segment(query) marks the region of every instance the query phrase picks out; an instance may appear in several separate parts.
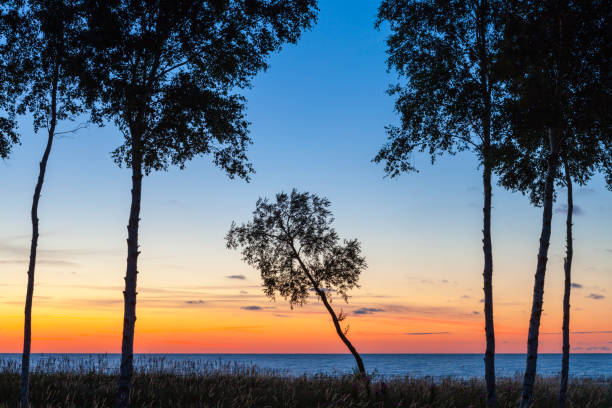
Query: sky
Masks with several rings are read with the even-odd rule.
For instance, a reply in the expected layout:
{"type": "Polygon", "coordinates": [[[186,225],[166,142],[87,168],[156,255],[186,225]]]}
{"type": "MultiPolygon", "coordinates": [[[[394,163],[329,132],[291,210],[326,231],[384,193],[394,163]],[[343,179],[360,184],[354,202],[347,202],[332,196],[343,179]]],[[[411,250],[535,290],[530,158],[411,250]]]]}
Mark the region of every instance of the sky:
{"type": "MultiPolygon", "coordinates": [[[[270,68],[255,78],[252,89],[246,90],[252,144],[248,153],[256,171],[250,183],[229,179],[205,157],[193,160],[185,170],[172,169],[150,175],[143,181],[135,352],[146,353],[346,353],[322,304],[312,297],[306,306],[291,310],[282,297],[272,301],[264,297],[258,273],[243,262],[238,251],[226,250],[224,238],[232,221],[247,222],[258,198],[295,188],[329,197],[340,237],[360,239],[368,266],[347,304],[336,298],[332,306],[348,313],[349,337],[361,353],[480,353],[484,351],[482,272],[482,192],[480,170],[471,152],[440,158],[433,166],[426,154],[413,156],[419,172],[386,179],[381,165],[370,162],[386,139],[384,126],[398,122],[391,97],[384,92],[398,78],[385,67],[385,29],[373,29],[378,1],[321,0],[319,22],[295,44],[270,57],[270,68]]],[[[102,128],[92,125],[73,134],[62,135],[53,147],[39,209],[40,233],[33,313],[32,352],[120,352],[130,181],[129,170],[115,166],[109,153],[121,143],[122,135],[110,124],[102,128]]],[[[573,352],[610,352],[612,348],[612,194],[605,189],[603,177],[596,175],[588,185],[575,188],[574,256],[571,328],[573,352]]],[[[494,309],[498,353],[521,353],[525,350],[542,210],[531,206],[527,198],[495,186],[493,194],[494,309]]],[[[21,121],[22,142],[10,159],[0,163],[0,271],[0,353],[21,351],[27,262],[31,229],[29,214],[32,195],[45,140],[44,133],[35,134],[27,117],[21,121]]],[[[561,352],[565,190],[560,190],[554,214],[541,328],[541,352],[561,352]]],[[[74,129],[80,121],[60,124],[59,131],[74,129]]]]}

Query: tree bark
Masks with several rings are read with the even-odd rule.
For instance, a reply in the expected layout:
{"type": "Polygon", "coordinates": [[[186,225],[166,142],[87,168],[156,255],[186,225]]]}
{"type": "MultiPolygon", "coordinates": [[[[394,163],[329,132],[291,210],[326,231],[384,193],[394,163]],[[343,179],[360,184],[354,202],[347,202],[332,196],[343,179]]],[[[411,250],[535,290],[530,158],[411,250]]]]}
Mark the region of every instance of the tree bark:
{"type": "Polygon", "coordinates": [[[493,310],[493,299],[492,284],[493,264],[491,230],[491,212],[492,190],[491,182],[492,172],[491,141],[491,93],[489,85],[489,61],[487,49],[487,21],[489,4],[487,0],[480,0],[477,14],[477,39],[480,64],[480,78],[484,108],[482,115],[482,146],[484,203],[483,208],[483,250],[484,260],[483,281],[486,348],[484,359],[485,367],[486,399],[487,407],[492,408],[496,407],[495,352],[495,340],[493,310]]]}
{"type": "Polygon", "coordinates": [[[31,321],[37,249],[39,234],[39,230],[38,207],[45,176],[48,161],[52,147],[57,121],[57,98],[58,76],[58,67],[55,65],[51,94],[51,118],[49,123],[47,144],[39,166],[39,173],[34,192],[31,210],[32,234],[29,260],[26,296],[24,315],[24,332],[22,362],[21,373],[21,408],[27,408],[29,405],[29,376],[31,344],[31,321]]]}
{"type": "Polygon", "coordinates": [[[571,272],[573,253],[572,221],[573,217],[573,194],[572,181],[568,163],[564,160],[565,180],[567,187],[567,205],[566,228],[566,255],[564,265],[565,281],[564,286],[563,309],[563,319],[562,330],[563,334],[562,357],[562,366],[559,397],[559,408],[565,408],[568,383],[569,363],[570,341],[569,327],[570,317],[571,272]]]}
{"type": "Polygon", "coordinates": [[[349,340],[342,329],[340,325],[339,320],[333,309],[327,300],[325,292],[319,288],[315,286],[315,289],[325,306],[331,317],[337,333],[338,335],[350,351],[354,358],[355,358],[358,369],[361,375],[365,377],[366,375],[365,367],[361,357],[355,348],[349,340]]]}
{"type": "Polygon", "coordinates": [[[528,408],[531,402],[536,373],[537,356],[538,352],[539,330],[543,301],[544,286],[548,252],[551,232],[552,212],[555,174],[557,169],[557,154],[558,156],[556,136],[553,130],[549,128],[550,148],[550,152],[548,160],[543,203],[543,212],[541,233],[533,293],[532,306],[528,336],[527,349],[526,368],[524,376],[520,408],[528,408]]]}
{"type": "Polygon", "coordinates": [[[324,305],[331,317],[335,328],[338,335],[354,357],[360,374],[365,377],[366,373],[365,367],[362,359],[356,349],[349,340],[342,329],[338,318],[334,310],[329,303],[325,293],[319,286],[304,263],[303,262],[292,244],[293,251],[302,269],[313,285],[313,287],[321,299],[324,305]]]}
{"type": "Polygon", "coordinates": [[[136,318],[136,309],[137,265],[139,250],[138,238],[140,215],[142,180],[142,160],[138,136],[137,140],[133,140],[132,161],[131,165],[132,173],[131,203],[129,221],[127,228],[128,232],[127,245],[128,249],[124,296],[124,314],[123,327],[122,350],[118,390],[119,408],[127,408],[130,404],[130,391],[133,372],[133,356],[134,334],[136,318]]]}
{"type": "Polygon", "coordinates": [[[493,299],[492,282],[493,264],[491,234],[491,204],[492,196],[491,175],[492,171],[489,165],[485,164],[483,174],[484,197],[483,218],[483,242],[484,264],[483,278],[484,282],[484,304],[486,347],[484,360],[485,364],[485,377],[487,393],[487,407],[491,408],[496,406],[495,353],[495,339],[493,309],[493,299]]]}

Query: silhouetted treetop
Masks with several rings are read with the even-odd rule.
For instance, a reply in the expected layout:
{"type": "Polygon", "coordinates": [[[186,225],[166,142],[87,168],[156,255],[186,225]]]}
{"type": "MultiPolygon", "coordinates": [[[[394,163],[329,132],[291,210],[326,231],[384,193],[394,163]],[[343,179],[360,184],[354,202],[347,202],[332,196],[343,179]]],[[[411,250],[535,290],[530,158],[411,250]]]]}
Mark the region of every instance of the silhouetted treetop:
{"type": "Polygon", "coordinates": [[[117,162],[132,165],[131,149],[139,149],[145,171],[164,169],[170,164],[183,166],[186,161],[199,154],[212,154],[216,165],[224,169],[230,177],[237,176],[247,178],[252,169],[244,152],[250,142],[244,112],[244,98],[236,92],[241,88],[248,87],[253,76],[266,67],[267,56],[287,42],[295,42],[303,30],[311,26],[317,16],[316,0],[249,0],[245,1],[157,0],[87,0],[89,37],[83,50],[87,58],[87,68],[82,83],[96,109],[94,119],[112,119],[126,136],[127,142],[113,153],[117,162]]]}
{"type": "Polygon", "coordinates": [[[427,152],[433,161],[438,155],[471,149],[483,160],[484,156],[492,163],[490,156],[499,138],[497,101],[502,97],[501,85],[493,74],[501,23],[498,0],[491,0],[484,10],[477,3],[460,0],[442,1],[384,0],[379,8],[377,28],[388,22],[391,32],[387,40],[388,68],[397,72],[401,81],[389,89],[388,93],[396,98],[395,109],[400,115],[401,125],[387,127],[388,142],[374,158],[374,162],[384,162],[386,173],[393,178],[403,172],[416,171],[411,156],[415,151],[427,152]]]}
{"type": "Polygon", "coordinates": [[[274,298],[276,291],[292,305],[302,305],[313,290],[317,292],[322,291],[329,297],[332,292],[347,300],[349,290],[358,286],[357,282],[361,273],[366,267],[365,258],[361,256],[360,243],[355,239],[341,241],[336,232],[332,227],[333,218],[329,209],[330,203],[327,199],[306,192],[302,193],[293,190],[290,194],[282,193],[276,195],[276,200],[258,199],[252,221],[238,226],[234,222],[226,238],[228,249],[242,247],[243,260],[261,272],[267,297],[274,298]]]}
{"type": "Polygon", "coordinates": [[[19,143],[19,136],[16,130],[17,124],[15,120],[16,110],[16,101],[18,96],[22,92],[26,82],[23,78],[20,65],[16,63],[16,56],[26,50],[21,49],[23,35],[29,31],[28,21],[25,17],[25,11],[22,6],[22,2],[17,0],[2,0],[0,4],[0,159],[6,159],[9,155],[13,146],[19,143]]]}
{"type": "MultiPolygon", "coordinates": [[[[529,194],[532,203],[541,204],[548,158],[552,147],[563,161],[567,161],[573,181],[584,185],[597,170],[607,176],[608,188],[612,187],[611,136],[612,111],[608,108],[612,103],[612,74],[610,68],[612,57],[612,36],[606,24],[612,16],[612,6],[609,1],[559,3],[554,1],[509,2],[505,28],[497,70],[504,79],[509,97],[504,100],[503,112],[508,130],[497,170],[500,177],[500,184],[509,189],[529,194]],[[549,129],[554,129],[555,139],[551,145],[549,129]]],[[[562,167],[554,168],[556,180],[563,185],[564,177],[562,167]]]]}

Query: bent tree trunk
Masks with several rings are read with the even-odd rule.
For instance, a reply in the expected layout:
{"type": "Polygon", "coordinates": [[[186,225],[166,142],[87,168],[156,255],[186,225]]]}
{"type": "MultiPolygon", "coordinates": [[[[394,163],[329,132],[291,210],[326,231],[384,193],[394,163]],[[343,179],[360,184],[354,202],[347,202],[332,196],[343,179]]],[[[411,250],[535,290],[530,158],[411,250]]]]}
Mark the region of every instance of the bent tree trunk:
{"type": "Polygon", "coordinates": [[[495,382],[495,335],[494,330],[493,307],[492,279],[493,267],[491,235],[491,200],[492,196],[491,177],[491,167],[486,163],[483,174],[484,196],[483,219],[483,241],[484,263],[483,279],[484,281],[484,306],[486,345],[485,358],[485,376],[487,392],[487,407],[495,407],[496,403],[495,382]]]}
{"type": "Polygon", "coordinates": [[[51,119],[49,124],[47,144],[39,166],[39,173],[33,197],[31,211],[32,233],[29,261],[25,308],[23,348],[21,374],[21,408],[27,408],[29,405],[29,377],[31,342],[31,321],[35,271],[39,230],[38,207],[45,176],[48,159],[51,151],[57,119],[57,74],[52,86],[51,103],[51,119]]]}
{"type": "Polygon", "coordinates": [[[358,369],[361,375],[365,377],[366,375],[364,364],[361,357],[355,348],[349,340],[342,329],[340,325],[339,320],[335,312],[329,303],[327,299],[324,291],[319,288],[315,286],[315,289],[320,297],[331,317],[337,333],[338,335],[350,351],[354,358],[355,358],[358,369]]]}
{"type": "Polygon", "coordinates": [[[562,357],[562,366],[559,399],[559,407],[564,408],[566,405],[566,398],[568,383],[569,362],[570,342],[569,328],[570,316],[571,273],[573,253],[572,223],[573,213],[573,193],[572,182],[568,163],[564,160],[565,180],[567,187],[567,206],[566,229],[566,255],[564,265],[565,280],[564,285],[563,310],[563,317],[562,330],[563,334],[562,357]]]}
{"type": "Polygon", "coordinates": [[[523,384],[520,408],[528,408],[531,402],[534,383],[535,382],[539,335],[539,329],[542,311],[544,287],[548,251],[550,242],[554,186],[554,182],[557,165],[557,148],[554,136],[550,130],[551,146],[551,152],[549,156],[548,161],[544,192],[542,226],[533,293],[532,305],[528,337],[526,367],[523,384]]]}
{"type": "Polygon", "coordinates": [[[327,299],[325,292],[321,289],[300,257],[292,243],[291,245],[292,249],[300,266],[312,284],[314,289],[321,299],[324,305],[331,317],[335,328],[338,335],[354,357],[360,374],[364,377],[366,376],[366,372],[363,360],[342,329],[338,318],[334,310],[327,299]]]}
{"type": "Polygon", "coordinates": [[[128,249],[124,296],[124,314],[123,327],[122,350],[118,391],[119,407],[124,408],[129,407],[131,381],[133,373],[133,355],[134,335],[136,316],[136,306],[137,264],[139,253],[138,235],[140,215],[142,176],[142,159],[137,143],[132,153],[132,179],[131,202],[129,221],[127,228],[128,232],[127,245],[128,249]]]}

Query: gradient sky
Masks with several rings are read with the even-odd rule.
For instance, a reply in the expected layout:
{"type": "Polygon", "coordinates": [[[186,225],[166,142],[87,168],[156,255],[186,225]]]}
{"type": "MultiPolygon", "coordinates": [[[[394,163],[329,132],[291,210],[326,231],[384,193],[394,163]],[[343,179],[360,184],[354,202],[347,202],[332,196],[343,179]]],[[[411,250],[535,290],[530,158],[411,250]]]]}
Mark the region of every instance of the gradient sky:
{"type": "MultiPolygon", "coordinates": [[[[270,59],[271,67],[255,79],[253,88],[246,92],[253,144],[249,155],[257,171],[251,183],[230,180],[206,158],[197,158],[184,169],[153,174],[144,179],[135,352],[341,352],[346,352],[321,304],[314,299],[305,307],[291,310],[281,298],[272,303],[263,295],[257,273],[241,261],[239,252],[226,250],[223,238],[232,220],[247,221],[257,198],[295,187],[329,197],[336,218],[335,227],[341,236],[360,238],[369,266],[348,305],[338,300],[332,304],[348,313],[349,335],[360,352],[483,352],[484,326],[482,315],[481,180],[475,157],[468,153],[442,158],[433,167],[425,155],[414,155],[420,172],[386,180],[381,167],[370,162],[386,138],[383,126],[397,122],[392,99],[384,92],[396,76],[385,71],[385,32],[373,28],[378,1],[321,1],[319,23],[294,46],[288,46],[270,59]]],[[[33,352],[120,352],[121,334],[130,180],[129,171],[116,167],[109,154],[122,141],[114,126],[92,127],[57,140],[50,161],[39,211],[41,230],[33,314],[33,352]]],[[[598,175],[588,185],[576,189],[574,280],[582,286],[572,291],[573,352],[609,352],[612,348],[612,194],[604,188],[603,178],[598,175]]],[[[527,198],[495,187],[493,199],[494,302],[498,352],[524,352],[525,347],[542,211],[529,205],[527,198]]],[[[20,352],[21,345],[32,195],[45,135],[34,134],[26,117],[21,123],[23,141],[10,160],[0,163],[0,189],[2,196],[0,247],[0,352],[20,352]]],[[[560,352],[564,241],[564,215],[560,201],[555,207],[541,330],[541,352],[560,352]]],[[[59,131],[74,128],[75,123],[63,123],[59,131]]]]}

